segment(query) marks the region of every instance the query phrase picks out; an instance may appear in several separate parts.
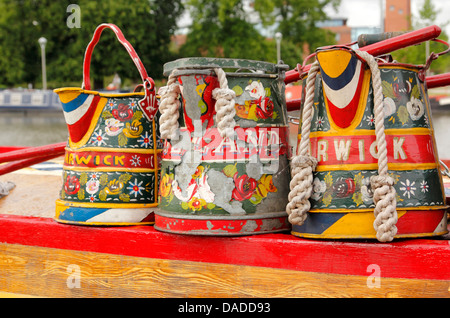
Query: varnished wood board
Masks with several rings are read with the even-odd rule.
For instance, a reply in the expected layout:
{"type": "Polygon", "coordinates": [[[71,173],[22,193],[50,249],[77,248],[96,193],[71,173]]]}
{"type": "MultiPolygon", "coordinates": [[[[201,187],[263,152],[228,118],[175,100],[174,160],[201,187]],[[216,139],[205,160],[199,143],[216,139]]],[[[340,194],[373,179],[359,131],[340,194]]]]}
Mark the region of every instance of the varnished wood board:
{"type": "Polygon", "coordinates": [[[198,297],[219,298],[256,297],[260,298],[281,297],[449,297],[449,281],[444,281],[409,279],[381,278],[378,288],[374,286],[369,274],[362,276],[317,273],[239,265],[169,260],[66,250],[10,244],[0,244],[0,290],[7,293],[46,297],[171,297],[179,298],[198,297]]]}

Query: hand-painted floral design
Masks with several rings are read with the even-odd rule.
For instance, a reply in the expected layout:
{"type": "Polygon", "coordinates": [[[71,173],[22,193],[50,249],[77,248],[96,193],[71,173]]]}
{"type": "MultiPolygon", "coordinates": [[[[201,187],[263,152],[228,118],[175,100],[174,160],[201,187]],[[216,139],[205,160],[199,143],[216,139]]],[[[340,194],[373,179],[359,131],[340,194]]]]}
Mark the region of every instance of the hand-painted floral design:
{"type": "Polygon", "coordinates": [[[268,193],[273,192],[277,192],[277,189],[273,183],[273,176],[269,174],[264,174],[257,180],[245,174],[240,175],[235,164],[233,165],[231,164],[224,167],[222,171],[226,176],[233,179],[235,186],[232,192],[232,200],[241,201],[249,200],[252,204],[256,205],[260,203],[263,199],[267,197],[268,193]]]}
{"type": "Polygon", "coordinates": [[[104,135],[106,134],[102,133],[102,130],[100,130],[98,131],[93,133],[93,135],[91,138],[91,143],[96,145],[99,146],[106,145],[106,140],[109,140],[109,138],[104,135]]]}
{"type": "Polygon", "coordinates": [[[412,120],[417,120],[421,118],[423,116],[424,112],[424,106],[422,102],[418,99],[413,96],[411,96],[411,99],[406,105],[408,112],[412,120]]]}
{"type": "Polygon", "coordinates": [[[161,179],[160,181],[159,192],[160,196],[164,197],[165,198],[169,197],[172,193],[172,184],[174,180],[174,174],[172,173],[170,174],[164,174],[161,179]]]}
{"type": "Polygon", "coordinates": [[[98,180],[94,179],[90,179],[86,184],[86,192],[92,195],[98,192],[100,183],[98,180]]]}
{"type": "Polygon", "coordinates": [[[128,187],[126,188],[130,191],[130,195],[134,195],[135,199],[138,195],[142,195],[142,190],[144,190],[146,189],[142,186],[143,182],[142,180],[139,181],[136,177],[134,181],[135,182],[130,182],[128,187]]]}
{"type": "Polygon", "coordinates": [[[138,141],[140,143],[141,147],[149,148],[152,144],[152,137],[147,130],[145,133],[141,135],[138,141]]]}
{"type": "MultiPolygon", "coordinates": [[[[208,169],[203,166],[198,166],[195,172],[192,176],[191,180],[185,192],[187,194],[183,194],[176,180],[172,181],[172,186],[171,188],[176,198],[182,201],[181,207],[185,209],[190,209],[194,211],[198,211],[204,208],[209,206],[211,208],[215,206],[213,203],[215,195],[211,190],[207,180],[208,178],[207,171],[208,169]]],[[[166,183],[170,180],[171,176],[169,175],[165,181],[166,183]]],[[[169,188],[166,184],[165,189],[169,188]]]]}
{"type": "Polygon", "coordinates": [[[115,136],[119,135],[122,131],[124,124],[120,121],[114,118],[110,118],[105,121],[106,126],[105,131],[108,136],[115,136]]]}
{"type": "Polygon", "coordinates": [[[278,116],[276,112],[274,112],[274,104],[270,97],[270,88],[264,88],[263,84],[259,81],[252,81],[249,85],[245,87],[245,91],[249,94],[251,98],[244,101],[244,104],[240,104],[236,101],[235,107],[237,116],[243,118],[256,121],[259,120],[270,119],[274,119],[278,116]]]}
{"type": "Polygon", "coordinates": [[[143,127],[140,121],[138,120],[133,120],[131,123],[131,124],[127,122],[125,125],[126,126],[123,130],[124,135],[129,138],[138,138],[141,134],[143,130],[143,127]]]}
{"type": "Polygon", "coordinates": [[[105,189],[106,194],[112,195],[116,195],[120,193],[122,190],[124,186],[123,182],[121,182],[117,179],[114,179],[109,181],[105,189]]]}
{"type": "Polygon", "coordinates": [[[66,180],[64,184],[64,189],[67,195],[73,195],[77,193],[80,189],[80,184],[79,179],[75,176],[69,176],[71,175],[67,176],[66,180]]]}
{"type": "Polygon", "coordinates": [[[428,181],[423,180],[420,184],[420,186],[421,192],[425,193],[429,191],[429,186],[427,182],[428,181]]]}
{"type": "Polygon", "coordinates": [[[130,158],[131,164],[132,166],[136,167],[141,165],[141,157],[140,159],[139,155],[133,155],[131,159],[130,158]]]}
{"type": "Polygon", "coordinates": [[[235,187],[232,192],[232,197],[234,200],[241,201],[245,200],[250,199],[257,186],[257,182],[255,179],[251,178],[247,175],[238,176],[238,173],[236,173],[233,178],[235,183],[235,187]]]}
{"type": "Polygon", "coordinates": [[[131,106],[122,103],[120,104],[119,104],[117,109],[113,109],[112,112],[111,112],[114,117],[115,118],[120,121],[126,121],[131,119],[133,115],[133,110],[129,107],[131,106]]]}
{"type": "Polygon", "coordinates": [[[405,198],[407,195],[408,199],[415,195],[415,191],[417,190],[415,186],[415,181],[412,181],[412,182],[408,179],[406,179],[405,182],[401,181],[400,180],[401,187],[398,189],[403,192],[402,194],[405,198]]]}

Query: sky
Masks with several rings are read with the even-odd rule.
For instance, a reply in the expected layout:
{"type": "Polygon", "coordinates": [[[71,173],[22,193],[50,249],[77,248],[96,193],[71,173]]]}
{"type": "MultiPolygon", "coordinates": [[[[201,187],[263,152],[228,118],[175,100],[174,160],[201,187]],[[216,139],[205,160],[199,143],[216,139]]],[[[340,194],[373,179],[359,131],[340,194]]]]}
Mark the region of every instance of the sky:
{"type": "MultiPolygon", "coordinates": [[[[381,15],[380,10],[380,2],[383,0],[341,0],[341,4],[337,13],[332,9],[329,10],[328,14],[333,17],[348,18],[347,23],[349,27],[363,27],[367,26],[378,27],[380,26],[381,15]]],[[[446,33],[450,35],[450,26],[445,26],[446,23],[450,21],[450,0],[432,0],[433,5],[438,13],[437,20],[435,24],[444,29],[445,28],[446,33]]],[[[425,0],[411,0],[411,9],[413,17],[419,15],[419,11],[425,0]]]]}

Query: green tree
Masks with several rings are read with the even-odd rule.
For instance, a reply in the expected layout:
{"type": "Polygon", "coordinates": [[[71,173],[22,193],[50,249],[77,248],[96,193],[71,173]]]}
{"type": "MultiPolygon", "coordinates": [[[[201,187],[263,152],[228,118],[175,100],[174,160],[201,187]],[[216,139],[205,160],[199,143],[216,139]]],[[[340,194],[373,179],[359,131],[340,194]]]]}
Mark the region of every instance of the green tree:
{"type": "MultiPolygon", "coordinates": [[[[80,8],[81,28],[68,28],[67,21],[69,14],[66,9],[74,0],[0,0],[0,72],[0,85],[7,86],[26,83],[40,84],[41,76],[40,50],[37,40],[42,36],[48,39],[46,50],[48,86],[58,87],[68,85],[80,85],[82,80],[82,72],[84,53],[96,27],[102,23],[114,23],[121,29],[140,57],[150,76],[156,79],[162,78],[162,65],[172,58],[168,48],[176,26],[176,21],[183,11],[181,0],[172,1],[156,0],[135,0],[131,3],[125,0],[104,0],[100,1],[84,0],[75,1],[80,8]]],[[[112,31],[105,30],[93,53],[91,69],[91,76],[96,88],[103,86],[103,79],[117,72],[123,79],[127,79],[131,82],[139,82],[139,74],[127,52],[116,39],[112,31]]]]}
{"type": "Polygon", "coordinates": [[[276,25],[276,31],[282,32],[284,42],[289,42],[293,43],[300,49],[305,45],[309,46],[310,51],[314,51],[318,47],[335,43],[334,35],[331,31],[317,27],[317,22],[324,21],[328,19],[325,8],[330,6],[336,10],[340,4],[341,0],[311,0],[307,1],[303,0],[255,0],[255,9],[258,13],[264,26],[276,25]]]}
{"type": "Polygon", "coordinates": [[[282,60],[293,68],[299,61],[305,44],[312,48],[322,45],[335,43],[333,33],[317,27],[315,22],[328,19],[323,9],[326,5],[338,5],[341,0],[316,0],[312,1],[296,0],[256,0],[248,2],[241,0],[188,0],[187,5],[193,22],[187,35],[187,41],[181,50],[183,56],[212,56],[234,58],[243,58],[276,62],[276,45],[275,40],[264,37],[257,29],[257,24],[261,24],[264,28],[273,29],[283,34],[282,45],[282,60]]]}
{"type": "MultiPolygon", "coordinates": [[[[427,42],[429,43],[424,43],[417,45],[408,47],[392,53],[394,58],[401,62],[413,64],[425,64],[431,52],[439,53],[445,50],[446,46],[440,43],[432,41],[427,42]]],[[[412,17],[412,24],[414,29],[419,29],[428,26],[436,24],[436,20],[439,13],[431,0],[424,0],[421,8],[420,8],[418,17],[412,17]]],[[[433,61],[430,67],[430,72],[438,74],[450,71],[449,63],[450,61],[450,56],[448,52],[447,54],[441,55],[438,59],[433,61]]],[[[446,41],[448,40],[448,36],[443,29],[444,29],[445,25],[440,25],[442,31],[439,39],[446,41]]]]}

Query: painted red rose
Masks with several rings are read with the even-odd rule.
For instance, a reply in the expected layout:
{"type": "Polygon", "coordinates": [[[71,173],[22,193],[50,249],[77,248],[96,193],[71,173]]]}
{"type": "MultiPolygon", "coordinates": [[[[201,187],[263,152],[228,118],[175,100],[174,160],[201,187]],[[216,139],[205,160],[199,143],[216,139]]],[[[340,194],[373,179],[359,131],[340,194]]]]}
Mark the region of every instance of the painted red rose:
{"type": "Polygon", "coordinates": [[[232,197],[234,200],[241,201],[249,199],[253,194],[255,190],[257,185],[257,181],[255,179],[251,178],[247,175],[243,175],[239,177],[238,178],[238,173],[236,172],[233,178],[235,183],[235,187],[232,192],[232,197]]]}
{"type": "Polygon", "coordinates": [[[65,192],[69,195],[71,195],[75,194],[79,191],[80,187],[80,184],[78,178],[75,176],[67,176],[66,183],[65,181],[64,188],[65,192]]]}
{"type": "Polygon", "coordinates": [[[120,103],[122,104],[119,104],[117,109],[113,109],[112,112],[113,117],[120,121],[125,121],[130,120],[133,116],[133,110],[128,107],[130,106],[120,103]]]}
{"type": "Polygon", "coordinates": [[[271,101],[269,97],[264,97],[264,99],[263,100],[261,96],[260,98],[256,110],[257,117],[264,119],[271,118],[273,115],[274,106],[273,101],[271,101]]]}

